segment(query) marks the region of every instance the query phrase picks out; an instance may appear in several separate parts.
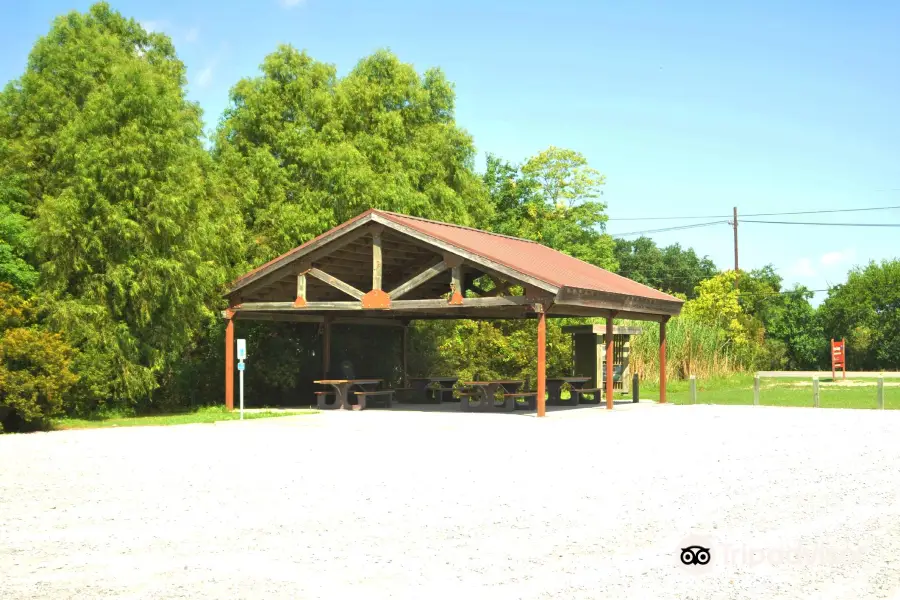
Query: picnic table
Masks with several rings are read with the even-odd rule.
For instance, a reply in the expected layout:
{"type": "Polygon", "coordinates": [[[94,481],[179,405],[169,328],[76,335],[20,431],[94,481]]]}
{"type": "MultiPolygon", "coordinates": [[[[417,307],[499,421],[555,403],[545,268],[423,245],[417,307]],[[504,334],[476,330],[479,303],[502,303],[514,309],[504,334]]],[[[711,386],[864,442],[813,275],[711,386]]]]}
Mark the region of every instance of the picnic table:
{"type": "Polygon", "coordinates": [[[362,391],[374,391],[383,380],[381,379],[324,379],[314,381],[314,383],[324,385],[329,385],[334,388],[335,401],[333,405],[329,406],[327,402],[327,395],[331,392],[317,392],[318,400],[318,408],[322,409],[327,408],[346,410],[350,410],[349,394],[355,387],[362,391]]]}
{"type": "Polygon", "coordinates": [[[464,412],[473,411],[492,411],[498,409],[495,405],[495,397],[498,391],[502,389],[506,396],[503,406],[498,408],[504,411],[514,411],[516,407],[515,398],[511,396],[524,384],[524,380],[496,380],[492,381],[468,381],[461,384],[469,389],[461,394],[460,410],[464,412]],[[470,404],[473,399],[477,404],[470,404]]]}
{"type": "Polygon", "coordinates": [[[416,377],[408,379],[412,383],[413,393],[413,402],[436,402],[453,401],[453,387],[457,382],[459,378],[450,376],[434,376],[430,377],[416,377]],[[429,398],[429,389],[433,389],[435,393],[429,398]],[[438,389],[430,388],[432,384],[438,384],[438,389]]]}
{"type": "Polygon", "coordinates": [[[546,380],[547,397],[547,404],[557,406],[578,406],[581,394],[578,391],[592,378],[584,376],[574,376],[572,377],[550,378],[546,380]],[[567,400],[562,400],[561,395],[562,389],[565,384],[569,384],[571,391],[571,397],[567,400]]]}

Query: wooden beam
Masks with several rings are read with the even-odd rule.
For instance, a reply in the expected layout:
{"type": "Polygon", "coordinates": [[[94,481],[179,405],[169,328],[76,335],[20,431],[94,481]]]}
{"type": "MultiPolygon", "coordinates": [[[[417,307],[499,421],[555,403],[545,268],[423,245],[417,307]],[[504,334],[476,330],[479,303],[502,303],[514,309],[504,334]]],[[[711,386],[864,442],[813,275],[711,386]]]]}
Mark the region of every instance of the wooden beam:
{"type": "Polygon", "coordinates": [[[385,225],[389,229],[399,232],[428,246],[434,248],[460,256],[469,263],[495,271],[517,280],[529,283],[539,288],[555,294],[559,289],[559,287],[531,276],[479,255],[468,251],[434,237],[422,233],[414,229],[398,223],[374,213],[371,219],[377,223],[385,225]]]}
{"type": "Polygon", "coordinates": [[[328,274],[316,268],[312,268],[306,273],[335,288],[340,290],[353,297],[359,300],[364,296],[363,292],[339,279],[328,274]]]}
{"type": "Polygon", "coordinates": [[[392,301],[397,299],[431,279],[444,271],[448,268],[446,262],[442,260],[398,286],[388,293],[392,301]]]}
{"type": "Polygon", "coordinates": [[[374,231],[372,237],[372,290],[381,290],[382,282],[382,271],[383,267],[382,256],[382,239],[380,231],[374,231]]]}
{"type": "Polygon", "coordinates": [[[297,272],[295,262],[302,258],[309,262],[313,261],[316,257],[334,252],[338,249],[350,244],[369,233],[367,225],[374,221],[374,214],[369,214],[351,223],[345,224],[338,229],[327,233],[271,261],[230,289],[227,295],[231,296],[237,291],[251,286],[255,287],[264,285],[269,282],[281,279],[297,272]]]}
{"type": "Polygon", "coordinates": [[[452,267],[450,298],[448,302],[452,305],[461,305],[463,302],[462,277],[462,264],[458,264],[452,267]]]}
{"type": "Polygon", "coordinates": [[[559,291],[556,297],[556,305],[567,305],[618,311],[656,315],[657,319],[666,316],[677,316],[681,311],[683,302],[679,300],[666,300],[576,288],[566,287],[559,291]]]}
{"type": "Polygon", "coordinates": [[[305,273],[297,274],[297,281],[296,298],[294,304],[297,306],[305,306],[307,303],[307,279],[305,273]]]}

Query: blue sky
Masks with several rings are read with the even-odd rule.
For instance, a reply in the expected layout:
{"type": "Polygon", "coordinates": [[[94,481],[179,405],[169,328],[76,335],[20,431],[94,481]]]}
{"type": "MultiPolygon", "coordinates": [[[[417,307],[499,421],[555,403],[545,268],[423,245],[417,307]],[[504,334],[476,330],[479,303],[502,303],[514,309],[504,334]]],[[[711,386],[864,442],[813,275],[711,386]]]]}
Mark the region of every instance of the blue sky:
{"type": "MultiPolygon", "coordinates": [[[[457,122],[472,134],[480,154],[492,152],[517,162],[551,145],[577,149],[608,178],[604,193],[611,218],[730,214],[733,205],[744,213],[900,205],[900,78],[900,3],[871,0],[863,3],[759,0],[752,2],[603,2],[545,1],[277,0],[201,2],[112,2],[115,9],[171,36],[189,73],[189,95],[203,106],[208,127],[214,126],[228,100],[228,89],[240,78],[256,74],[263,57],[281,43],[290,43],[346,73],[363,56],[386,46],[420,70],[439,65],[457,86],[457,122]]],[[[851,265],[900,255],[900,229],[808,227],[744,224],[740,231],[741,268],[755,268],[772,262],[786,281],[817,289],[842,281],[851,265]]],[[[22,72],[30,48],[58,13],[88,8],[90,1],[4,2],[0,3],[0,81],[15,78],[22,72]]],[[[725,225],[653,235],[659,244],[679,242],[713,258],[721,268],[733,264],[732,229],[725,225]]],[[[809,221],[900,222],[900,210],[785,218],[809,221]]],[[[612,221],[607,230],[619,233],[687,224],[691,221],[612,221]]]]}

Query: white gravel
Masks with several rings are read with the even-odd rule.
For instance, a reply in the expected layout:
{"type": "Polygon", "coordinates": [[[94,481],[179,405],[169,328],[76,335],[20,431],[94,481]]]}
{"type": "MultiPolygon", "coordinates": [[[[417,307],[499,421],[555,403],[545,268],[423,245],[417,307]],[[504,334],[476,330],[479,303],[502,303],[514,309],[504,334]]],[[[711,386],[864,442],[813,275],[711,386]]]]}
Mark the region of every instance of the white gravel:
{"type": "Polygon", "coordinates": [[[61,432],[0,437],[0,598],[453,598],[638,598],[900,598],[900,411],[641,405],[608,412],[597,408],[555,413],[543,420],[521,415],[365,411],[202,425],[61,432]],[[679,565],[679,548],[706,535],[714,558],[709,567],[679,565]]]}

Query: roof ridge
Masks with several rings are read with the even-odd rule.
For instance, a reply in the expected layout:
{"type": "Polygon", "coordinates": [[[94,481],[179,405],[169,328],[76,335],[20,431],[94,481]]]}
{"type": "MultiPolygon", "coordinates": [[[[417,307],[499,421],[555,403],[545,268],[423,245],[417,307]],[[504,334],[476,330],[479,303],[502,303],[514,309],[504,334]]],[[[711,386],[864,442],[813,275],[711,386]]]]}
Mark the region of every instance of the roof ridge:
{"type": "Polygon", "coordinates": [[[389,215],[395,216],[407,219],[411,219],[433,224],[442,225],[475,232],[504,238],[544,246],[544,245],[537,241],[475,228],[473,227],[429,219],[421,217],[409,215],[374,208],[374,212],[389,215]]]}

